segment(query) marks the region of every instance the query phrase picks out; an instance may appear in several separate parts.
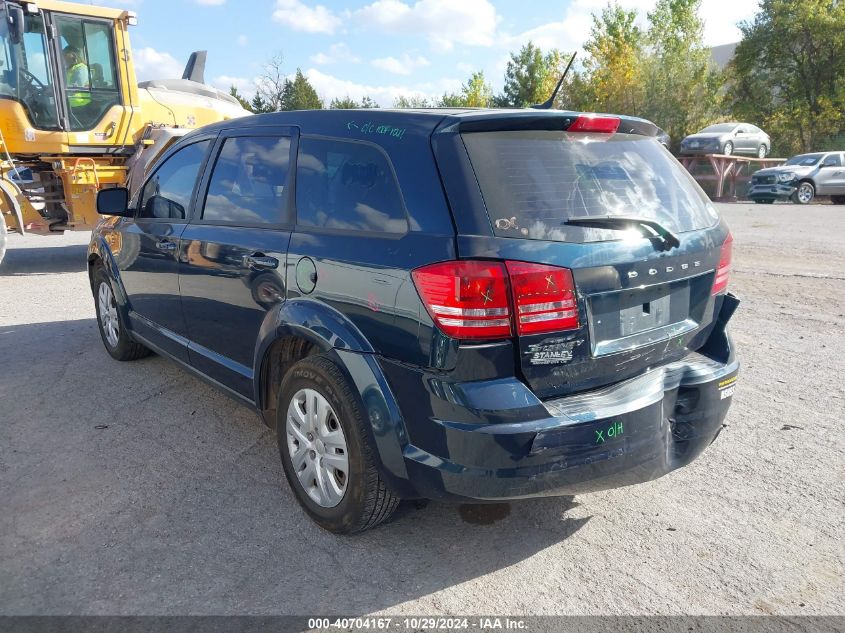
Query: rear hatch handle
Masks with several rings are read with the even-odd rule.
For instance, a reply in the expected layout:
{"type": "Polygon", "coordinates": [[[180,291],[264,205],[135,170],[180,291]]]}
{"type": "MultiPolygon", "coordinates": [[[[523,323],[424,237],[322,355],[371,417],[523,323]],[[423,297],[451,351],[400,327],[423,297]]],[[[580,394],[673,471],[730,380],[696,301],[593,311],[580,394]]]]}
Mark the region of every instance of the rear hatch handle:
{"type": "Polygon", "coordinates": [[[622,230],[637,229],[645,237],[651,240],[655,246],[659,245],[659,250],[667,251],[680,246],[680,241],[677,236],[657,221],[644,218],[621,216],[590,216],[574,217],[567,220],[566,225],[622,230]]]}

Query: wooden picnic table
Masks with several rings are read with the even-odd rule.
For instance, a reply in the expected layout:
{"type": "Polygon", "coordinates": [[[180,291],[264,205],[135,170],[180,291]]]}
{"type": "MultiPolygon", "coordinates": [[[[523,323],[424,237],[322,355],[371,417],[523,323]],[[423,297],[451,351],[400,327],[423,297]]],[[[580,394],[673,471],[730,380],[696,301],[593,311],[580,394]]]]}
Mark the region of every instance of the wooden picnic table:
{"type": "Polygon", "coordinates": [[[780,158],[758,158],[733,155],[711,154],[683,156],[677,158],[698,182],[716,182],[714,200],[737,200],[737,182],[748,182],[755,171],[768,167],[776,166],[784,163],[786,159],[780,158]],[[712,173],[702,172],[701,168],[709,165],[712,169],[712,173]],[[726,183],[728,187],[726,194],[725,187],[726,183]]]}

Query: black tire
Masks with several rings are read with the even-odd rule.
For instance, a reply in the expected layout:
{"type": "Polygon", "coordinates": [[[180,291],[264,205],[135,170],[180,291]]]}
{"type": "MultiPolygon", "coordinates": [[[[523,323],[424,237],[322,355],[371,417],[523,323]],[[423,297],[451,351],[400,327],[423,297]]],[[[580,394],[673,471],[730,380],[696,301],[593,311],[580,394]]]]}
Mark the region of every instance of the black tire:
{"type": "Polygon", "coordinates": [[[809,181],[801,181],[792,196],[792,201],[797,204],[805,205],[811,203],[815,196],[815,189],[813,183],[809,181]]]}
{"type": "Polygon", "coordinates": [[[722,153],[723,155],[727,155],[729,156],[733,154],[734,147],[733,142],[730,141],[726,142],[723,148],[722,153]]]}
{"type": "Polygon", "coordinates": [[[367,427],[369,421],[365,414],[358,391],[336,364],[324,356],[315,355],[298,362],[289,371],[283,380],[277,405],[277,432],[280,455],[287,480],[299,503],[313,521],[325,530],[338,534],[353,534],[375,527],[390,517],[400,501],[386,485],[379,472],[375,452],[367,427]],[[344,495],[335,507],[325,507],[318,504],[307,494],[295,472],[288,448],[287,431],[287,413],[293,398],[302,389],[312,389],[324,397],[335,411],[346,441],[349,470],[344,495]]]}
{"type": "Polygon", "coordinates": [[[762,143],[758,149],[757,156],[760,159],[765,159],[768,154],[768,149],[766,145],[762,143]]]}
{"type": "Polygon", "coordinates": [[[97,266],[94,270],[92,276],[92,288],[94,296],[98,327],[103,344],[110,356],[119,361],[133,361],[147,356],[151,353],[149,349],[133,340],[123,318],[121,310],[117,309],[113,285],[105,270],[102,266],[97,266]],[[114,343],[110,340],[101,310],[99,295],[101,284],[107,285],[111,295],[111,303],[114,308],[118,324],[118,334],[114,343]]]}
{"type": "Polygon", "coordinates": [[[0,209],[0,264],[2,264],[5,255],[7,244],[7,229],[6,225],[5,216],[0,209]]]}
{"type": "Polygon", "coordinates": [[[841,196],[832,196],[831,199],[833,203],[833,204],[840,205],[845,205],[845,195],[841,196]]]}

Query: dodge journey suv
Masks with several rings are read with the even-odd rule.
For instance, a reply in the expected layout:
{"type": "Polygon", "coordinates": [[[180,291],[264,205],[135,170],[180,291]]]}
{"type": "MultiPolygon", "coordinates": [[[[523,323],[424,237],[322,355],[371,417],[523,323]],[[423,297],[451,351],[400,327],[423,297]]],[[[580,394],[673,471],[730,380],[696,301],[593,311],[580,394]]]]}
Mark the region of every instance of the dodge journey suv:
{"type": "Polygon", "coordinates": [[[102,342],[115,360],[133,360],[152,351],[171,359],[255,409],[276,432],[284,471],[298,502],[318,525],[335,532],[357,532],[384,522],[402,498],[433,498],[464,503],[578,493],[645,482],[692,462],[719,434],[735,387],[738,364],[726,326],[739,302],[727,292],[732,244],[730,233],[703,192],[655,138],[657,127],[641,119],[538,110],[333,111],[274,113],[216,124],[185,135],[158,160],[134,195],[121,188],[101,190],[97,208],[105,217],[93,234],[87,256],[102,342]]]}

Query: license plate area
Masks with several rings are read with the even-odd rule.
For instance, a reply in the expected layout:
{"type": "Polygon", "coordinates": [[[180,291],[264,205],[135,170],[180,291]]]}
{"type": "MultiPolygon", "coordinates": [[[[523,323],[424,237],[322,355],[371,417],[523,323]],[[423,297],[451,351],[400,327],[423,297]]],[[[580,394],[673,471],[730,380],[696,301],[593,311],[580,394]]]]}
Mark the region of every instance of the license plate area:
{"type": "Polygon", "coordinates": [[[677,336],[697,328],[701,323],[708,297],[707,275],[679,281],[594,295],[588,300],[588,312],[593,356],[602,356],[647,345],[677,336]]]}

